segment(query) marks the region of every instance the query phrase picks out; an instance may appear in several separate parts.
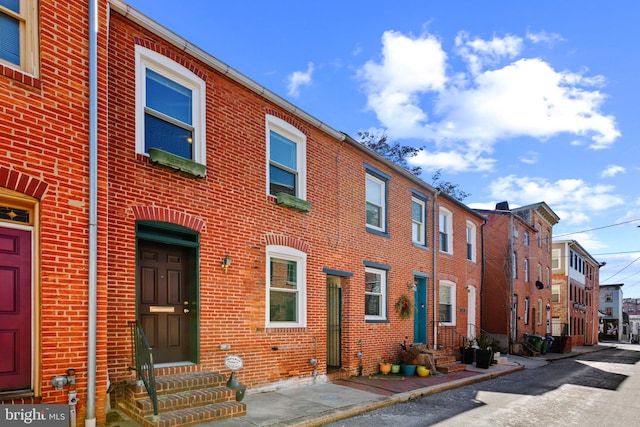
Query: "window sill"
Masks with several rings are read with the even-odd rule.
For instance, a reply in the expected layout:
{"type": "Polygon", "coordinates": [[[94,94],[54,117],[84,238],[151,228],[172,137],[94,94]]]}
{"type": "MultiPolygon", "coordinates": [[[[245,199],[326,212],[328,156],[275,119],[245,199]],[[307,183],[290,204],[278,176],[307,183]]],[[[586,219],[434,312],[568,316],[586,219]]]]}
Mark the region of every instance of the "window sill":
{"type": "Polygon", "coordinates": [[[198,178],[203,178],[206,174],[206,166],[168,152],[155,148],[150,148],[148,151],[151,163],[160,165],[189,175],[198,178]]]}
{"type": "Polygon", "coordinates": [[[289,194],[281,192],[276,194],[276,203],[302,212],[311,212],[311,203],[307,201],[298,198],[289,194]]]}

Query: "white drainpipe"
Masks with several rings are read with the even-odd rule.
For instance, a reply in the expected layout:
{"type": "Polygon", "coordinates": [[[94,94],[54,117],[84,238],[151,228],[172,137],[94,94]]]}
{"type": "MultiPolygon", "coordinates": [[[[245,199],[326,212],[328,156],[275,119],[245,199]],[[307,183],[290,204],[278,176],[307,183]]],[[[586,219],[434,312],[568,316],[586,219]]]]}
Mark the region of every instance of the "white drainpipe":
{"type": "Polygon", "coordinates": [[[432,282],[433,290],[433,335],[434,333],[433,342],[433,348],[437,350],[438,340],[437,342],[438,324],[437,322],[438,314],[436,299],[437,295],[437,252],[439,249],[437,222],[438,215],[437,214],[437,201],[440,190],[436,190],[434,194],[432,219],[433,239],[433,248],[432,252],[433,260],[433,284],[432,282]]]}
{"type": "Polygon", "coordinates": [[[85,426],[92,427],[96,425],[95,405],[96,399],[96,336],[97,302],[97,171],[98,146],[97,139],[97,35],[98,27],[98,0],[89,0],[89,7],[89,149],[89,225],[88,316],[87,373],[87,394],[85,426]]]}

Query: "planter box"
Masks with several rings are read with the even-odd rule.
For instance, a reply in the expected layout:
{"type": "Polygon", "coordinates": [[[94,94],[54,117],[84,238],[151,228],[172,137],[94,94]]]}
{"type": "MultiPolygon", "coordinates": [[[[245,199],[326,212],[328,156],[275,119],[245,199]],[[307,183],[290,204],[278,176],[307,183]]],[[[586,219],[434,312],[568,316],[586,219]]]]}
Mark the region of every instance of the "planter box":
{"type": "Polygon", "coordinates": [[[487,369],[491,366],[493,359],[493,351],[489,350],[477,349],[475,353],[476,367],[479,368],[487,369]]]}

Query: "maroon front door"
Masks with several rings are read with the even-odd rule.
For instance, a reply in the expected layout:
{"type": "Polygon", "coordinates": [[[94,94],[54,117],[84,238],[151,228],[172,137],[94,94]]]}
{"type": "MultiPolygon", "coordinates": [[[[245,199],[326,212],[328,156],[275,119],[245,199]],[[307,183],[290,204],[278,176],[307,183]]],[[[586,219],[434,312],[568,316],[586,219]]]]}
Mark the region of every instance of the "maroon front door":
{"type": "Polygon", "coordinates": [[[0,346],[2,356],[0,358],[0,391],[31,389],[32,327],[32,295],[31,286],[32,279],[31,266],[32,254],[31,231],[13,229],[0,227],[0,346]]]}
{"type": "Polygon", "coordinates": [[[153,351],[154,363],[166,363],[186,361],[190,360],[190,321],[192,317],[190,300],[188,270],[188,249],[177,246],[141,241],[138,248],[139,260],[139,292],[139,318],[145,334],[153,351]]]}

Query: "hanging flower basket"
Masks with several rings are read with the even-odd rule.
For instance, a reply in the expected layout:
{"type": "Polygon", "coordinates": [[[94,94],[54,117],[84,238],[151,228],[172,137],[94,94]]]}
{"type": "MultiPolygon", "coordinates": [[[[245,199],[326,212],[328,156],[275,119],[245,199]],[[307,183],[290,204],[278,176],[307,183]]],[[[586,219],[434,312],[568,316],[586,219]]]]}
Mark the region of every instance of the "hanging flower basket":
{"type": "Polygon", "coordinates": [[[407,295],[403,294],[398,300],[395,304],[396,313],[397,312],[401,319],[406,319],[411,317],[411,313],[413,308],[413,304],[411,299],[407,295]]]}

